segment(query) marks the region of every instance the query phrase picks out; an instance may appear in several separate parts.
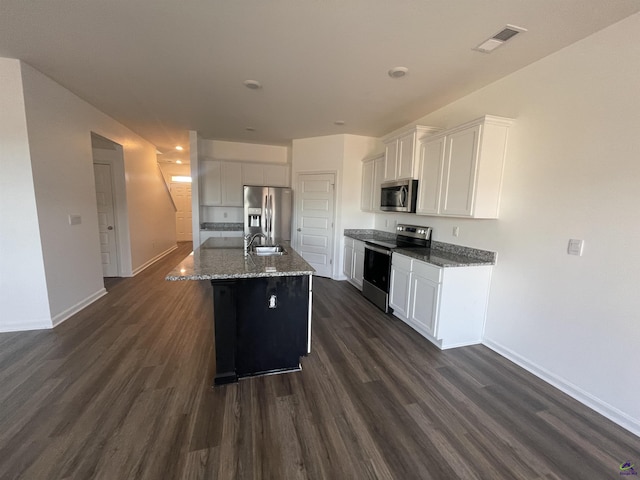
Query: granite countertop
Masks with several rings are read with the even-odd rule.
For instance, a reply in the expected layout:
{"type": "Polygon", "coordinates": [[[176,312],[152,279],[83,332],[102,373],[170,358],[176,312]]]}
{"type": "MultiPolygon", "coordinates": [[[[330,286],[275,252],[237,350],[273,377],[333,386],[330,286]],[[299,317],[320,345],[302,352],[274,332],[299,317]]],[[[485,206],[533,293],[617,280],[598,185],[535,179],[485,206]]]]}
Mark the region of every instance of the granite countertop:
{"type": "Polygon", "coordinates": [[[394,252],[437,266],[445,268],[458,267],[488,265],[494,265],[496,261],[490,259],[449,252],[443,250],[432,248],[396,248],[394,252]]]}
{"type": "Polygon", "coordinates": [[[251,253],[245,257],[243,250],[243,239],[238,237],[220,237],[218,238],[211,238],[189,255],[166,276],[166,280],[174,281],[189,280],[209,280],[222,279],[309,275],[315,271],[297,252],[287,244],[284,244],[287,255],[259,256],[251,253]]]}
{"type": "MultiPolygon", "coordinates": [[[[432,240],[431,244],[431,248],[397,248],[392,251],[437,266],[445,268],[487,265],[494,265],[498,256],[495,252],[457,245],[432,240]]],[[[385,241],[395,241],[395,234],[376,230],[345,230],[344,235],[357,240],[364,241],[372,240],[385,241]]]]}

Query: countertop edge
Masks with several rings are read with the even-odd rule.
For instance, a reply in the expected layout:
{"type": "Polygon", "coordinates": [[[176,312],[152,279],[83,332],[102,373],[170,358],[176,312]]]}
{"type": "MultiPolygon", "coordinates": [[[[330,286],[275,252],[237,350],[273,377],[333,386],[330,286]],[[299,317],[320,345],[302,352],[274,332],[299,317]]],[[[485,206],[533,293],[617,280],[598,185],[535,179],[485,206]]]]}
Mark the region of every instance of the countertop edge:
{"type": "Polygon", "coordinates": [[[165,278],[166,281],[178,281],[201,280],[218,280],[239,279],[260,278],[282,276],[299,276],[312,275],[314,271],[302,271],[280,272],[277,271],[273,272],[264,272],[248,274],[207,274],[197,275],[179,276],[167,275],[165,278]]]}
{"type": "MultiPolygon", "coordinates": [[[[494,266],[496,263],[497,254],[491,251],[442,242],[433,240],[432,247],[428,250],[436,256],[440,253],[444,256],[462,257],[457,259],[426,259],[424,254],[413,252],[407,249],[401,247],[393,250],[395,252],[424,262],[442,268],[474,267],[477,266],[494,266]],[[474,253],[481,254],[484,258],[474,255],[474,253]]],[[[372,229],[344,229],[344,236],[360,241],[365,242],[370,239],[391,236],[395,238],[393,234],[372,229]]]]}

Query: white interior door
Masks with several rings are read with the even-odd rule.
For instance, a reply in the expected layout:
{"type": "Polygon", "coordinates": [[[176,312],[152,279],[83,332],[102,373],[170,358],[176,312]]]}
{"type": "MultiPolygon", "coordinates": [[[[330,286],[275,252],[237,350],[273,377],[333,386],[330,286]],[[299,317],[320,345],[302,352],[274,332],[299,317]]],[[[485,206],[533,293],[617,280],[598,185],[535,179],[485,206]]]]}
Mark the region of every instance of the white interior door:
{"type": "Polygon", "coordinates": [[[176,206],[176,233],[177,241],[192,241],[192,229],[191,184],[189,183],[171,182],[170,188],[173,199],[176,206]]]}
{"type": "Polygon", "coordinates": [[[98,216],[99,233],[102,265],[103,269],[103,276],[108,277],[113,277],[118,276],[118,266],[117,243],[115,228],[115,222],[111,166],[108,164],[101,164],[95,163],[94,168],[98,216]]]}
{"type": "Polygon", "coordinates": [[[299,174],[298,179],[298,188],[296,193],[297,203],[297,247],[300,254],[316,271],[316,275],[332,278],[333,250],[334,210],[334,196],[335,174],[299,174]]]}

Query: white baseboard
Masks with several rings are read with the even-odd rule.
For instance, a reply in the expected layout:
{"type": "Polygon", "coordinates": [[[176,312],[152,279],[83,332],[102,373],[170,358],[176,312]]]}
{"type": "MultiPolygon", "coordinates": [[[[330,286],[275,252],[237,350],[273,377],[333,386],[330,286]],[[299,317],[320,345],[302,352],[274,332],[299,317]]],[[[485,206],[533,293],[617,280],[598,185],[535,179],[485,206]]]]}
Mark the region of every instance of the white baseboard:
{"type": "Polygon", "coordinates": [[[100,298],[107,294],[107,290],[105,288],[101,288],[101,289],[82,300],[69,308],[58,314],[53,317],[51,321],[52,323],[52,327],[55,327],[65,321],[69,318],[100,298]]]}
{"type": "Polygon", "coordinates": [[[170,253],[179,247],[175,245],[165,251],[157,255],[142,265],[133,270],[132,277],[138,274],[150,266],[154,263],[170,253]]]}
{"type": "Polygon", "coordinates": [[[47,329],[51,329],[52,327],[51,319],[45,318],[41,318],[43,319],[25,321],[18,323],[7,323],[0,325],[0,333],[16,332],[47,329]]]}
{"type": "Polygon", "coordinates": [[[546,369],[528,360],[509,349],[495,342],[485,338],[481,343],[487,347],[555,387],[634,434],[640,436],[640,420],[634,418],[580,388],[546,369]]]}

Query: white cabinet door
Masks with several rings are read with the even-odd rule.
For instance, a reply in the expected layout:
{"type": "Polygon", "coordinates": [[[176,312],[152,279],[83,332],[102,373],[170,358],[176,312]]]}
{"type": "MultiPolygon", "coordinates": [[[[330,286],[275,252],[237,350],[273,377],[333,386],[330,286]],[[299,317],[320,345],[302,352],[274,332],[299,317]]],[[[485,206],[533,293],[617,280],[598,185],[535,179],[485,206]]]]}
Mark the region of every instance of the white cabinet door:
{"type": "Polygon", "coordinates": [[[478,152],[478,142],[481,129],[481,125],[474,126],[454,133],[447,137],[447,141],[443,173],[442,187],[440,208],[443,215],[466,216],[472,216],[473,208],[478,152]]]}
{"type": "Polygon", "coordinates": [[[363,278],[365,258],[365,249],[364,242],[355,240],[354,242],[353,255],[352,283],[361,290],[363,286],[363,278]]]}
{"type": "Polygon", "coordinates": [[[351,280],[353,273],[353,251],[354,253],[353,244],[353,239],[346,237],[344,239],[343,262],[343,272],[347,279],[351,280]]]}
{"type": "Polygon", "coordinates": [[[370,160],[363,163],[362,168],[362,178],[361,201],[361,211],[373,211],[374,176],[375,170],[375,165],[373,160],[370,160]]]}
{"type": "Polygon", "coordinates": [[[393,253],[392,258],[392,262],[390,282],[389,305],[394,311],[394,315],[404,320],[408,318],[409,304],[410,282],[410,270],[411,260],[407,257],[393,253]]]}
{"type": "Polygon", "coordinates": [[[268,186],[281,187],[290,187],[289,176],[289,167],[286,165],[264,165],[264,185],[268,186]]]}
{"type": "Polygon", "coordinates": [[[397,176],[398,148],[398,140],[393,140],[385,145],[385,162],[384,181],[391,181],[396,180],[397,176]]]}
{"type": "Polygon", "coordinates": [[[242,165],[238,163],[226,162],[222,162],[221,169],[222,204],[225,206],[243,206],[242,165]]]}
{"type": "Polygon", "coordinates": [[[373,201],[373,206],[372,210],[376,212],[380,211],[381,189],[381,185],[383,181],[385,169],[385,159],[383,155],[374,161],[374,174],[373,201]]]}
{"type": "Polygon", "coordinates": [[[415,142],[416,135],[414,131],[408,134],[403,136],[398,139],[398,151],[397,156],[398,158],[396,179],[409,179],[414,177],[415,142]]]}
{"type": "Polygon", "coordinates": [[[222,204],[221,173],[221,161],[202,160],[200,163],[200,204],[207,206],[214,206],[222,204]]]}
{"type": "Polygon", "coordinates": [[[264,171],[264,166],[259,164],[253,164],[247,163],[242,165],[242,184],[252,186],[265,186],[264,171]]]}
{"type": "Polygon", "coordinates": [[[416,273],[412,273],[410,283],[410,305],[408,315],[410,321],[417,327],[433,337],[438,337],[437,332],[438,307],[440,287],[440,284],[426,278],[416,273]]]}
{"type": "Polygon", "coordinates": [[[438,214],[440,211],[440,202],[442,179],[442,173],[445,151],[446,137],[441,137],[428,141],[420,142],[420,160],[418,180],[418,196],[416,210],[416,214],[438,214]]]}

